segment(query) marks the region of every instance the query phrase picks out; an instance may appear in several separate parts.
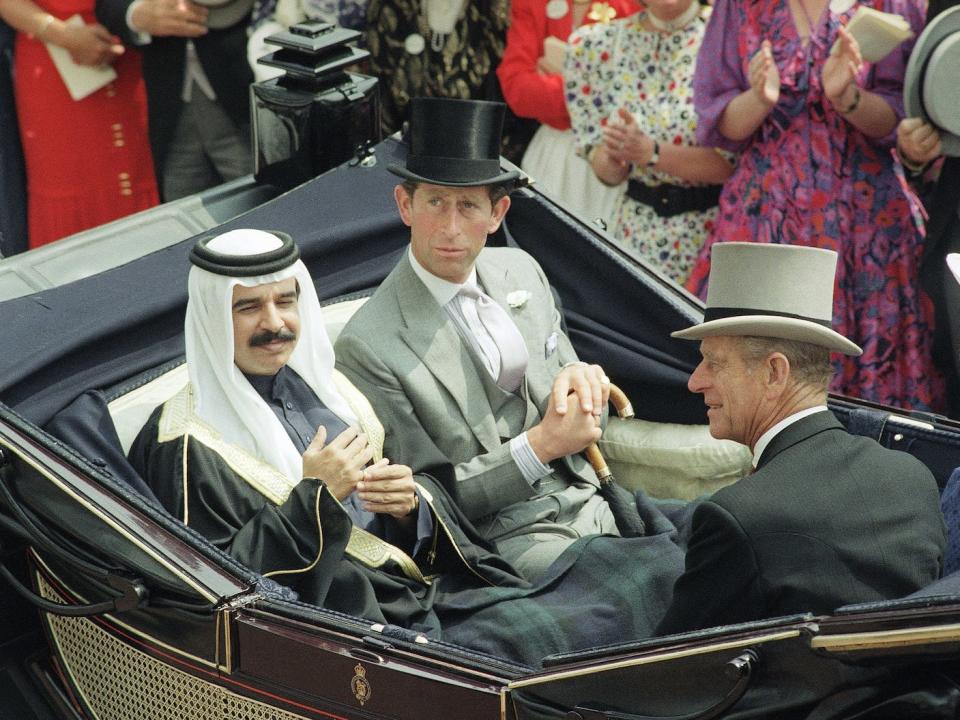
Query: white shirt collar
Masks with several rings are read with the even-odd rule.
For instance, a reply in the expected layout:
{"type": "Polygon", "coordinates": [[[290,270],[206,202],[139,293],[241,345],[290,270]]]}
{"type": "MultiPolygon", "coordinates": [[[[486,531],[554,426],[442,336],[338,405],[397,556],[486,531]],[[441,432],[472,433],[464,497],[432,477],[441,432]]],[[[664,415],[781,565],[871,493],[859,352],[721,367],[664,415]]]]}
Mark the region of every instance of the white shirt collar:
{"type": "Polygon", "coordinates": [[[477,278],[475,265],[465,283],[459,284],[450,282],[434,275],[422,266],[415,257],[411,245],[408,249],[408,257],[413,271],[426,287],[430,293],[441,307],[445,306],[449,301],[456,297],[462,287],[469,285],[477,286],[477,278]]]}
{"type": "Polygon", "coordinates": [[[760,459],[765,449],[773,439],[777,435],[789,426],[811,415],[828,410],[827,406],[823,405],[819,405],[798,412],[788,416],[780,421],[763,433],[757,442],[754,449],[752,463],[754,468],[757,468],[760,459]]]}

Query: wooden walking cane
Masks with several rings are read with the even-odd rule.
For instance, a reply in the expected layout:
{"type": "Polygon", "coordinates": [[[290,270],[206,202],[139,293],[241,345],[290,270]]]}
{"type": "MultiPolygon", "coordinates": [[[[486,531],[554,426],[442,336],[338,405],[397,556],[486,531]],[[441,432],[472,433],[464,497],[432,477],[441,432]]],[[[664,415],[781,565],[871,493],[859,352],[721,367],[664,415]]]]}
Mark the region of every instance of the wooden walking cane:
{"type": "MultiPolygon", "coordinates": [[[[596,443],[592,443],[583,452],[596,473],[600,483],[600,492],[610,506],[618,529],[625,538],[645,535],[645,525],[639,514],[633,494],[618,484],[609,468],[596,443]]],[[[620,418],[634,418],[634,412],[630,400],[620,388],[611,383],[609,396],[620,418]]]]}

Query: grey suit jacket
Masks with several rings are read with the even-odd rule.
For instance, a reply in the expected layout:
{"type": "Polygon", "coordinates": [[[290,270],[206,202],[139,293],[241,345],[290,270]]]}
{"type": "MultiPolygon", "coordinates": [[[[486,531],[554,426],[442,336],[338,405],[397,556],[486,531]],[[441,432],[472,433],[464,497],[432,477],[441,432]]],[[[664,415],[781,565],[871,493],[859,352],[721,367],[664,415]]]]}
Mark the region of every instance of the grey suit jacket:
{"type": "MultiPolygon", "coordinates": [[[[446,457],[456,466],[456,486],[449,489],[469,519],[478,519],[536,495],[513,461],[507,442],[501,441],[491,407],[469,351],[452,321],[420,281],[405,254],[397,266],[341,332],[336,344],[337,366],[366,395],[389,430],[384,447],[385,457],[420,468],[446,457]]],[[[486,247],[477,258],[477,276],[488,294],[510,313],[526,342],[530,357],[525,380],[530,397],[542,414],[547,406],[554,377],[565,364],[578,358],[563,331],[548,283],[538,264],[522,250],[486,247]],[[514,290],[527,290],[531,296],[521,307],[509,308],[505,297],[514,290]]],[[[597,485],[596,475],[581,455],[563,459],[578,479],[597,485]]]]}
{"type": "Polygon", "coordinates": [[[792,424],[775,436],[761,457],[757,471],[713,495],[695,509],[684,574],[676,582],[672,604],[658,630],[660,634],[799,613],[824,614],[846,604],[894,599],[912,593],[936,579],[942,566],[945,530],[939,507],[937,483],[927,468],[910,454],[884,448],[872,439],[850,435],[830,412],[817,413],[792,424]]]}

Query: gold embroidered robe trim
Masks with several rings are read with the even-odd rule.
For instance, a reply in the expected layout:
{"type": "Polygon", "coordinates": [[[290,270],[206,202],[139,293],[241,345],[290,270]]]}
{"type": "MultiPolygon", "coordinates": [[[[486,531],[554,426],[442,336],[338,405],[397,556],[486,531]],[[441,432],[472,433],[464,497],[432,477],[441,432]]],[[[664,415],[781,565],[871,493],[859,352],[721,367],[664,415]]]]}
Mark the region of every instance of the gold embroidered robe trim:
{"type": "MultiPolygon", "coordinates": [[[[184,437],[186,443],[191,439],[204,445],[221,457],[236,474],[275,505],[280,505],[287,499],[293,487],[286,476],[241,448],[228,442],[211,426],[195,414],[192,387],[189,383],[164,404],[158,427],[158,442],[162,443],[184,437]]],[[[430,579],[423,575],[413,558],[399,548],[354,525],[345,553],[371,568],[379,568],[391,561],[409,578],[429,585],[430,579]]],[[[374,462],[382,458],[384,429],[368,401],[341,372],[333,370],[333,378],[335,386],[356,416],[358,423],[374,450],[374,462]]],[[[422,496],[431,507],[437,533],[443,524],[432,506],[432,497],[420,487],[422,496]]],[[[316,564],[316,560],[305,568],[294,570],[277,570],[264,574],[269,576],[307,572],[316,564]]],[[[184,523],[188,521],[187,493],[184,487],[184,523]]],[[[189,473],[184,459],[184,484],[189,473]]]]}

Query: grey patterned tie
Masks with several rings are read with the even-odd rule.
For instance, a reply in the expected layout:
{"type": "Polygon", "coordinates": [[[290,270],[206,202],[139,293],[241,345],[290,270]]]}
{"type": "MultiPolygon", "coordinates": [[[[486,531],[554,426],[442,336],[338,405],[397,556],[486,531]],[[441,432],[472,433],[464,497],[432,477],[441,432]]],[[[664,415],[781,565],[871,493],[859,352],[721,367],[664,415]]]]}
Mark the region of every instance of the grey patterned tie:
{"type": "Polygon", "coordinates": [[[524,339],[508,313],[494,300],[475,285],[463,285],[459,294],[476,301],[462,304],[464,314],[470,323],[474,318],[470,316],[475,313],[476,317],[489,334],[489,338],[485,338],[482,333],[475,336],[488,358],[499,358],[499,372],[496,378],[497,385],[508,392],[515,392],[519,388],[528,364],[529,356],[524,339]]]}

